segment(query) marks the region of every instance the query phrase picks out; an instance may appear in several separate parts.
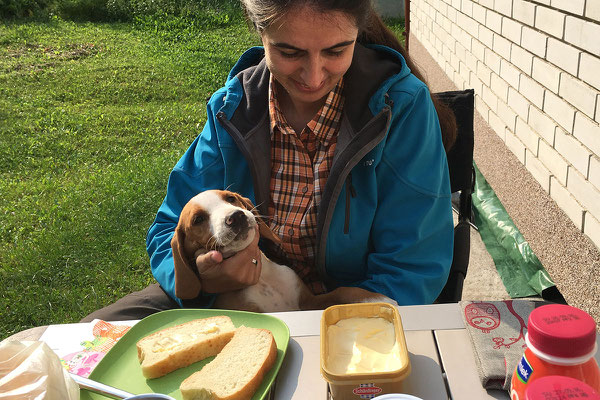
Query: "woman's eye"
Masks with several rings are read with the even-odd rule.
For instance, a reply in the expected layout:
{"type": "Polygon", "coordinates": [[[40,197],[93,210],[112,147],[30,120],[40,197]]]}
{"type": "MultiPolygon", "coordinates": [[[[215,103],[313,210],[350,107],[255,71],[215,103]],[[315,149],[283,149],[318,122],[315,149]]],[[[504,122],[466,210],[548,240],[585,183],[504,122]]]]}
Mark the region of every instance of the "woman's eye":
{"type": "Polygon", "coordinates": [[[295,58],[299,56],[301,54],[298,52],[286,52],[282,51],[280,52],[283,57],[290,58],[295,58]]]}
{"type": "Polygon", "coordinates": [[[343,50],[328,50],[326,54],[333,57],[338,57],[342,55],[343,54],[343,50]]]}

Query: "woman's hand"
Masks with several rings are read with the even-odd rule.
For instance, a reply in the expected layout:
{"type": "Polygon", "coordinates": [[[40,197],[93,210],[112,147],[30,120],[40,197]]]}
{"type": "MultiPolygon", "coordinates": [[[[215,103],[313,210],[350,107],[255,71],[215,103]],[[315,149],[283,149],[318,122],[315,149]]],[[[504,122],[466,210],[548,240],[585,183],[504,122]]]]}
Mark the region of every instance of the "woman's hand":
{"type": "Polygon", "coordinates": [[[258,247],[259,236],[258,227],[254,239],[249,246],[229,258],[224,260],[222,254],[217,251],[211,251],[205,254],[199,255],[196,259],[196,265],[198,269],[202,286],[202,291],[206,293],[220,293],[238,290],[258,283],[262,268],[260,251],[258,247]],[[256,264],[252,261],[255,260],[256,264]]]}

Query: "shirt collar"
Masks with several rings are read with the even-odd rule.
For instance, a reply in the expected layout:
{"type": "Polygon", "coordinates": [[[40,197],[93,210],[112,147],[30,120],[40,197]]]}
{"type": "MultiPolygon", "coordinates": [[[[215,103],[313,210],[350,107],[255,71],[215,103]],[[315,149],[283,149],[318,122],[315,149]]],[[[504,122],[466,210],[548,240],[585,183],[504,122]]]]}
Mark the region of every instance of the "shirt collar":
{"type": "MultiPolygon", "coordinates": [[[[323,145],[327,146],[338,130],[341,118],[344,101],[343,91],[344,83],[342,77],[334,88],[328,94],[324,104],[304,129],[308,128],[323,145]]],[[[278,130],[283,134],[296,134],[292,127],[288,124],[283,113],[282,113],[278,99],[277,91],[275,78],[271,74],[269,85],[269,107],[271,134],[278,130]]]]}

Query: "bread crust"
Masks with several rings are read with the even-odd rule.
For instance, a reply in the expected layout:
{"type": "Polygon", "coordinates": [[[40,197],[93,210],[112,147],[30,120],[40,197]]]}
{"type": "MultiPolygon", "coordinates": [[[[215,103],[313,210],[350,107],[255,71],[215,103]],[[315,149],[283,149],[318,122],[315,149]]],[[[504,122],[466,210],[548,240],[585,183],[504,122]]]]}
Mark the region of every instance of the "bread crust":
{"type": "MultiPolygon", "coordinates": [[[[203,371],[204,369],[195,373],[182,382],[180,389],[184,400],[247,400],[251,398],[261,384],[266,374],[273,366],[277,357],[277,348],[276,343],[272,334],[269,330],[257,328],[249,328],[243,327],[237,329],[253,330],[259,332],[266,332],[270,338],[270,346],[268,351],[260,366],[254,373],[251,379],[233,393],[221,395],[215,392],[214,386],[211,387],[211,381],[204,385],[196,381],[202,380],[203,371]]],[[[236,353],[228,351],[226,346],[223,350],[211,363],[223,363],[223,359],[235,357],[236,353]]],[[[230,344],[236,345],[234,336],[230,344]]],[[[208,368],[208,364],[203,368],[208,368]]]]}
{"type": "Polygon", "coordinates": [[[277,355],[277,349],[274,338],[273,339],[269,353],[264,363],[254,377],[249,381],[245,387],[241,389],[237,395],[234,394],[230,396],[219,398],[221,397],[215,397],[215,400],[239,400],[250,399],[254,394],[262,382],[266,374],[272,367],[275,362],[277,355]]]}
{"type": "Polygon", "coordinates": [[[177,369],[185,367],[211,356],[217,355],[233,337],[235,328],[230,318],[226,316],[216,316],[207,318],[194,320],[155,332],[141,339],[137,343],[138,359],[141,364],[142,372],[145,378],[152,379],[163,376],[177,369]],[[163,341],[165,348],[154,352],[155,347],[161,348],[161,340],[163,341]],[[203,331],[207,326],[210,331],[203,331]],[[216,327],[217,331],[209,332],[216,327]]]}

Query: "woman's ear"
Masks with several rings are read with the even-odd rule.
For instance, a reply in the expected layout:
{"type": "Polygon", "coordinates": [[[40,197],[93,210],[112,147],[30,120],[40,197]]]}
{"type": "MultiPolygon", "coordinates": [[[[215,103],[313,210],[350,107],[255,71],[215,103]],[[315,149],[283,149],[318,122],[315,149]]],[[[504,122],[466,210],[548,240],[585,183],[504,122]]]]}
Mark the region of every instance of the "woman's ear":
{"type": "Polygon", "coordinates": [[[201,286],[200,278],[197,274],[196,266],[192,264],[193,257],[185,253],[185,233],[181,221],[177,226],[171,241],[171,246],[173,255],[175,279],[175,295],[181,299],[191,299],[195,298],[200,294],[201,286]]]}

